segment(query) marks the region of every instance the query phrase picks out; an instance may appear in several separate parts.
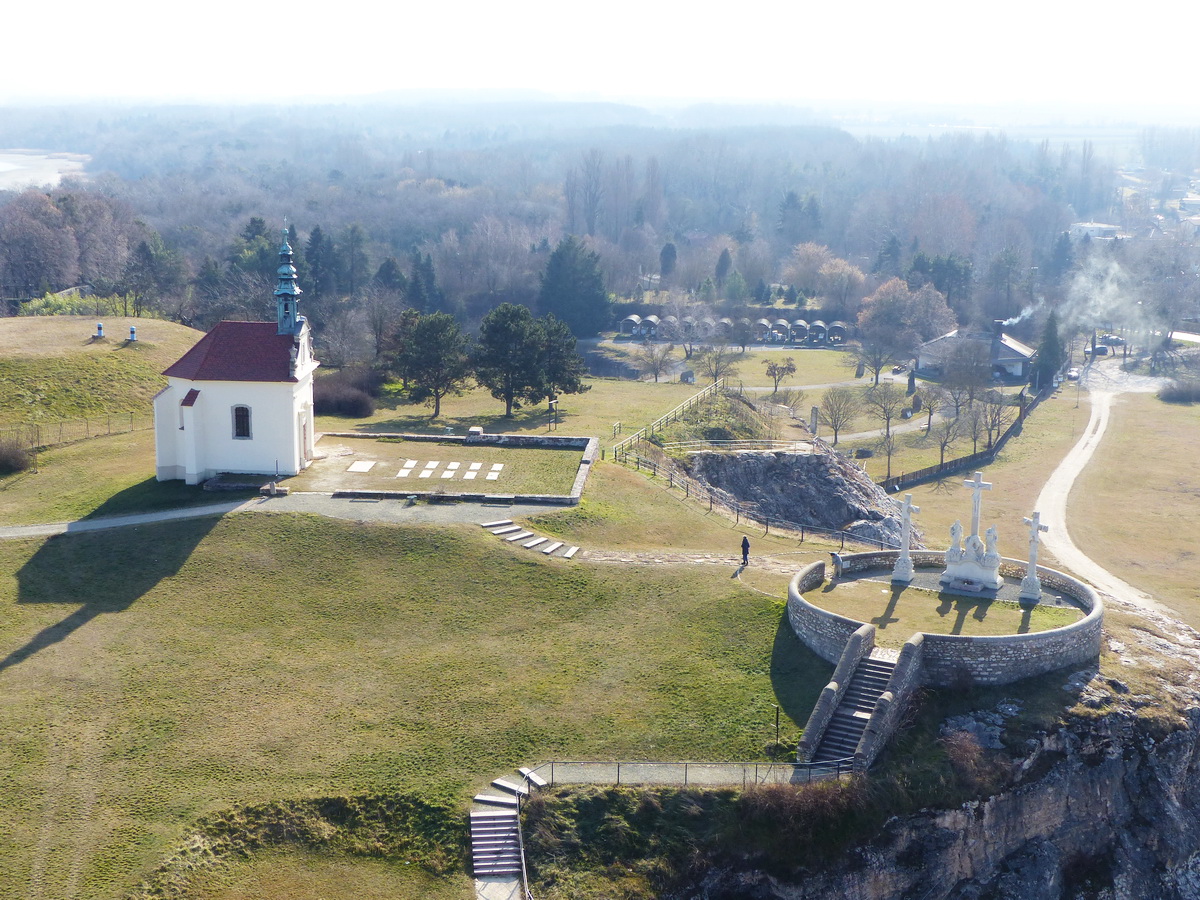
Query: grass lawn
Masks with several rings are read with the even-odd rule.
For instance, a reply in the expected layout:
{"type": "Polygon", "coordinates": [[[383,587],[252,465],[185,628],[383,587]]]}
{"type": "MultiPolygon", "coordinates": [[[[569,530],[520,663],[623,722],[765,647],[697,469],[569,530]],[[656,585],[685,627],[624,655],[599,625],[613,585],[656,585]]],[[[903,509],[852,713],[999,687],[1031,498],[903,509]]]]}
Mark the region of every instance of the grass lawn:
{"type": "MultiPolygon", "coordinates": [[[[384,405],[371,417],[365,420],[326,416],[318,416],[317,425],[319,431],[376,431],[439,434],[449,427],[462,436],[470,426],[480,425],[489,433],[548,433],[546,404],[516,410],[511,420],[503,417],[504,405],[485,390],[477,388],[457,397],[443,398],[442,415],[436,420],[430,421],[430,407],[401,401],[392,406],[384,405]]],[[[663,382],[658,384],[615,379],[590,378],[585,381],[591,388],[582,394],[562,395],[559,405],[558,434],[596,436],[606,445],[623,436],[613,437],[613,423],[622,422],[625,436],[648,424],[698,392],[702,386],[663,382]]]]}
{"type": "Polygon", "coordinates": [[[292,490],[330,492],[347,489],[359,490],[477,492],[496,494],[569,494],[579,468],[582,453],[578,450],[551,450],[388,439],[326,437],[317,444],[317,453],[325,455],[302,473],[285,481],[292,490]],[[368,472],[348,472],[350,465],[369,462],[374,464],[368,472]],[[405,466],[408,461],[415,461],[415,466],[405,466]]]}
{"type": "Polygon", "coordinates": [[[899,647],[916,632],[974,636],[1021,634],[1048,630],[1064,626],[1081,618],[1083,613],[1074,606],[1062,608],[1042,605],[1024,606],[1015,602],[965,597],[910,586],[903,588],[881,580],[856,579],[828,584],[820,591],[811,592],[806,598],[814,605],[877,627],[877,641],[882,646],[899,647]]]}
{"type": "Polygon", "coordinates": [[[475,891],[466,881],[434,878],[404,863],[301,852],[264,853],[200,878],[190,893],[206,900],[325,900],[336,897],[351,897],[357,900],[472,900],[475,891]]]}
{"type": "MultiPolygon", "coordinates": [[[[779,602],[745,589],[718,567],[617,567],[513,555],[476,527],[436,530],[365,526],[300,516],[243,515],[0,545],[0,727],[9,738],[0,748],[7,812],[0,826],[0,882],[23,896],[101,898],[122,897],[183,837],[195,817],[241,802],[390,790],[462,803],[486,781],[516,765],[549,758],[755,759],[773,738],[773,702],[783,706],[793,736],[831,670],[792,638],[779,602]]],[[[448,897],[466,881],[455,875],[448,897]]]]}
{"type": "MultiPolygon", "coordinates": [[[[529,519],[530,525],[545,533],[581,546],[618,550],[670,550],[706,552],[740,558],[740,542],[743,532],[752,539],[752,554],[774,555],[793,554],[805,549],[823,550],[826,544],[812,541],[800,544],[795,538],[763,533],[758,525],[750,530],[717,512],[709,512],[706,505],[684,499],[679,491],[669,491],[666,479],[655,479],[612,462],[597,461],[594,465],[583,498],[578,506],[546,513],[529,519]]],[[[780,598],[786,597],[786,582],[780,585],[780,598]]]]}
{"type": "Polygon", "coordinates": [[[1078,547],[1115,574],[1173,607],[1193,628],[1200,628],[1200,517],[1196,514],[1200,495],[1200,476],[1194,463],[1200,427],[1200,405],[1165,404],[1151,394],[1126,394],[1114,400],[1107,432],[1081,477],[1076,481],[1069,498],[1070,534],[1078,547]]]}

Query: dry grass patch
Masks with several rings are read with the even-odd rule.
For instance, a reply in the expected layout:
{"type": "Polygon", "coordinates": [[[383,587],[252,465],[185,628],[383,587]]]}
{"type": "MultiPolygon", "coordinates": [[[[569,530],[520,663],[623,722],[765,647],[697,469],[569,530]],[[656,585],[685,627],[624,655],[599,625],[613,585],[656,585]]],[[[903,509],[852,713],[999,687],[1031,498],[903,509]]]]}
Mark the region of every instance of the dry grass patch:
{"type": "Polygon", "coordinates": [[[1196,514],[1200,493],[1200,475],[1194,463],[1197,438],[1200,434],[1200,406],[1163,403],[1151,394],[1126,394],[1114,400],[1108,429],[1096,452],[1071,491],[1069,502],[1071,535],[1079,548],[1123,579],[1156,597],[1177,611],[1190,626],[1200,629],[1200,517],[1196,514]]]}

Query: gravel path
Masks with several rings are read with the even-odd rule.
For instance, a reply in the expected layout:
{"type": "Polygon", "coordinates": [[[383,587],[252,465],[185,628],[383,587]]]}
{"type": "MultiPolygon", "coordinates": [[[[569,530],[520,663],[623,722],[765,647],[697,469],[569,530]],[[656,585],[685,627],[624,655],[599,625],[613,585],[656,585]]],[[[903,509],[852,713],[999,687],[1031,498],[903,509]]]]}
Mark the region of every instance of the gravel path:
{"type": "Polygon", "coordinates": [[[1051,528],[1042,538],[1043,543],[1063,565],[1104,593],[1138,607],[1160,613],[1173,612],[1144,592],[1123,581],[1083,553],[1071,539],[1067,523],[1067,504],[1071,488],[1099,445],[1108,426],[1113,399],[1122,392],[1152,392],[1160,386],[1163,380],[1123,372],[1117,359],[1089,366],[1082,379],[1083,386],[1088,389],[1091,401],[1091,416],[1081,438],[1050,476],[1039,495],[1035,508],[1042,513],[1042,521],[1051,528]]]}

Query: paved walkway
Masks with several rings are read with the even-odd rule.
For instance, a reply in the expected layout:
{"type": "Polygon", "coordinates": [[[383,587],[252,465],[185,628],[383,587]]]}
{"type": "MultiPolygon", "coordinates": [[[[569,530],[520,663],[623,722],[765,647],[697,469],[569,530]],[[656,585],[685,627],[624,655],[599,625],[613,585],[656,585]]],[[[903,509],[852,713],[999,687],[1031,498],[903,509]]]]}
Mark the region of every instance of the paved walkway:
{"type": "Polygon", "coordinates": [[[258,498],[140,514],[79,520],[73,522],[18,526],[0,526],[0,541],[89,532],[161,522],[226,515],[236,512],[250,511],[310,513],[355,521],[419,524],[478,523],[480,517],[503,513],[508,516],[532,516],[559,508],[545,504],[473,503],[420,503],[409,506],[404,500],[369,500],[353,498],[336,498],[329,494],[296,493],[272,498],[258,498]]]}

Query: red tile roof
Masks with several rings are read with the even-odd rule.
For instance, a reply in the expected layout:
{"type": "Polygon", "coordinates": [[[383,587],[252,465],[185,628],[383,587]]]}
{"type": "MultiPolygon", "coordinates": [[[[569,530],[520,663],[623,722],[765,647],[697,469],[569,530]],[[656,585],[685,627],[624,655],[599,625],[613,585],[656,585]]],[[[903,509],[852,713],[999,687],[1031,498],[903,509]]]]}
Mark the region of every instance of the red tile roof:
{"type": "Polygon", "coordinates": [[[176,362],[162,373],[166,376],[201,381],[297,382],[291,372],[291,353],[294,342],[294,335],[277,333],[278,327],[275,322],[242,322],[224,321],[219,323],[176,362]]]}

